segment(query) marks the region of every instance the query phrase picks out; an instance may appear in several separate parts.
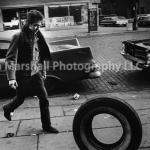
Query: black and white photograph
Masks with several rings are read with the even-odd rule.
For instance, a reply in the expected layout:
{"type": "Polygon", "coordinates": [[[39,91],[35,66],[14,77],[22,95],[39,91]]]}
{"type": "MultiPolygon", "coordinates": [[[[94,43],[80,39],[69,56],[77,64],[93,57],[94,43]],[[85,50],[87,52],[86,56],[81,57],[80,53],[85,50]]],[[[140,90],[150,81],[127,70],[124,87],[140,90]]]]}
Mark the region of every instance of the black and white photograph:
{"type": "Polygon", "coordinates": [[[150,0],[5,0],[0,2],[0,150],[150,150],[150,46],[150,0]]]}

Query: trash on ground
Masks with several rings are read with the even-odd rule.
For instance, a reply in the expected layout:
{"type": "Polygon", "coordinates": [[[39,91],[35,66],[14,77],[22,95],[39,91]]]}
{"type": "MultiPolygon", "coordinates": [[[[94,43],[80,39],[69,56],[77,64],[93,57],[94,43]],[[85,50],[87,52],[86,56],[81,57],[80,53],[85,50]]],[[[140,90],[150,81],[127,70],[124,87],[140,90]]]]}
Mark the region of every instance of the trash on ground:
{"type": "Polygon", "coordinates": [[[12,116],[15,114],[12,112],[9,114],[12,116]]]}
{"type": "Polygon", "coordinates": [[[77,110],[79,109],[74,109],[75,112],[79,111],[77,110]]]}
{"type": "Polygon", "coordinates": [[[76,92],[73,96],[74,100],[78,100],[80,97],[81,96],[77,93],[76,92]]]}
{"type": "Polygon", "coordinates": [[[7,138],[14,137],[16,135],[13,133],[6,133],[6,136],[3,138],[7,138]]]}

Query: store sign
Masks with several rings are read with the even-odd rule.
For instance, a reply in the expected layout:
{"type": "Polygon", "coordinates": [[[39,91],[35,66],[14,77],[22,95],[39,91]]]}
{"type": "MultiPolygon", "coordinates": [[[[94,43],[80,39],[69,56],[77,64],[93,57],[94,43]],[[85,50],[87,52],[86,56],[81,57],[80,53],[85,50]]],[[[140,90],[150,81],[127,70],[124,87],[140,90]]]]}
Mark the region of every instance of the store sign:
{"type": "Polygon", "coordinates": [[[97,8],[97,6],[92,4],[93,3],[89,3],[89,9],[97,8]]]}
{"type": "Polygon", "coordinates": [[[50,28],[52,28],[56,27],[65,26],[74,25],[74,20],[73,16],[66,16],[62,17],[53,17],[49,18],[50,28]]]}

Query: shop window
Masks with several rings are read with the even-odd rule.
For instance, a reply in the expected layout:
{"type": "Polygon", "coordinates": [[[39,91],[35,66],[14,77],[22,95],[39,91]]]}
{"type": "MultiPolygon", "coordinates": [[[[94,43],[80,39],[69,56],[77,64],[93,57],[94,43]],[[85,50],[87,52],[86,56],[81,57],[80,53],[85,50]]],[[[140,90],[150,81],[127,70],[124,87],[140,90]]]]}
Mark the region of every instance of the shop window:
{"type": "Polygon", "coordinates": [[[16,13],[16,12],[17,11],[13,10],[9,9],[11,10],[4,10],[2,11],[3,15],[3,21],[5,22],[9,22],[13,19],[16,19],[17,18],[16,13]]]}
{"type": "Polygon", "coordinates": [[[145,8],[144,7],[140,7],[140,13],[143,14],[145,13],[145,8]]]}
{"type": "Polygon", "coordinates": [[[77,24],[81,22],[82,21],[81,16],[81,6],[70,6],[70,16],[73,16],[74,18],[75,23],[77,24]]]}
{"type": "Polygon", "coordinates": [[[59,17],[68,16],[68,7],[50,7],[49,10],[49,16],[52,17],[59,17]]]}
{"type": "MultiPolygon", "coordinates": [[[[22,27],[25,23],[27,15],[27,12],[34,9],[41,11],[42,15],[44,12],[44,11],[43,7],[31,7],[29,8],[20,8],[12,9],[2,10],[4,24],[4,28],[5,30],[10,29],[18,29],[20,25],[22,27]]],[[[44,22],[43,25],[44,27],[44,22]]]]}

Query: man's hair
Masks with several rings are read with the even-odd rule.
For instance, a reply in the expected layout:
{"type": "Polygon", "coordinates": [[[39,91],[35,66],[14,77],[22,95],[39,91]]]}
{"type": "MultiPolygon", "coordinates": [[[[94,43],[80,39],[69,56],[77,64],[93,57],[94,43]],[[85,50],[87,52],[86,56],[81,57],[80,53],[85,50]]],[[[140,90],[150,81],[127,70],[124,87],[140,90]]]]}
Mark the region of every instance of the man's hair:
{"type": "Polygon", "coordinates": [[[30,10],[27,14],[27,18],[26,23],[28,24],[32,24],[39,21],[42,21],[44,17],[42,13],[40,11],[34,10],[30,10]]]}

